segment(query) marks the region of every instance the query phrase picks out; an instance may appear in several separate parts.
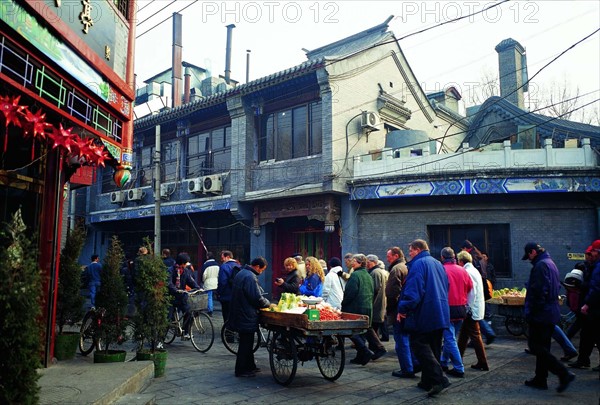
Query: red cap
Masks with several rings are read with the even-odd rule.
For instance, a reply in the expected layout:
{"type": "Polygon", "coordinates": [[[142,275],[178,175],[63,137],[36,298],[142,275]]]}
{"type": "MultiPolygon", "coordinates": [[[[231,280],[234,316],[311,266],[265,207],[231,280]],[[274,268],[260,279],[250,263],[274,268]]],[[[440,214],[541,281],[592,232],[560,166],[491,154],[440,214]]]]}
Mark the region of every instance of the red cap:
{"type": "Polygon", "coordinates": [[[593,249],[593,248],[591,244],[585,251],[586,255],[587,254],[591,253],[593,249]]]}
{"type": "Polygon", "coordinates": [[[592,244],[591,246],[593,250],[600,250],[600,240],[595,240],[592,244]]]}

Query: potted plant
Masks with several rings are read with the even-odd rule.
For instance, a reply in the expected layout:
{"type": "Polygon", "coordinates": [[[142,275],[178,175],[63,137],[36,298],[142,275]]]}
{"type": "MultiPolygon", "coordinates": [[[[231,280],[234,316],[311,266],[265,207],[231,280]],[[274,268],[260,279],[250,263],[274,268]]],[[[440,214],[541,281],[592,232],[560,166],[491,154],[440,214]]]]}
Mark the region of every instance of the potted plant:
{"type": "Polygon", "coordinates": [[[167,287],[167,274],[162,259],[154,254],[149,238],[144,238],[144,246],[139,250],[147,252],[138,256],[135,261],[134,286],[135,294],[136,314],[134,320],[134,337],[138,345],[137,360],[153,360],[155,367],[155,377],[161,377],[164,373],[168,353],[161,347],[168,325],[168,312],[171,301],[167,287]]]}
{"type": "Polygon", "coordinates": [[[54,357],[58,360],[63,360],[72,359],[75,355],[80,335],[78,331],[68,331],[64,330],[65,326],[69,325],[71,326],[81,321],[83,314],[84,297],[80,294],[81,276],[81,267],[78,261],[80,255],[85,241],[86,231],[82,225],[78,224],[67,235],[65,244],[61,252],[59,271],[59,279],[57,297],[56,324],[58,331],[55,341],[54,352],[54,357]]]}
{"type": "Polygon", "coordinates": [[[105,362],[116,362],[125,360],[126,350],[111,350],[112,345],[125,341],[125,332],[127,324],[126,318],[128,301],[128,297],[120,271],[125,255],[121,243],[116,235],[113,235],[109,248],[103,261],[103,266],[101,274],[101,283],[99,291],[96,297],[96,302],[97,306],[105,310],[104,316],[99,327],[103,350],[94,352],[94,362],[98,363],[105,362]]]}
{"type": "Polygon", "coordinates": [[[41,365],[40,353],[44,350],[41,344],[43,333],[42,324],[39,320],[41,313],[42,290],[40,286],[42,282],[36,256],[37,248],[25,234],[26,227],[22,220],[20,209],[12,217],[11,222],[0,230],[0,307],[0,376],[0,403],[15,403],[26,404],[39,402],[39,389],[37,382],[40,376],[37,370],[41,365]]]}

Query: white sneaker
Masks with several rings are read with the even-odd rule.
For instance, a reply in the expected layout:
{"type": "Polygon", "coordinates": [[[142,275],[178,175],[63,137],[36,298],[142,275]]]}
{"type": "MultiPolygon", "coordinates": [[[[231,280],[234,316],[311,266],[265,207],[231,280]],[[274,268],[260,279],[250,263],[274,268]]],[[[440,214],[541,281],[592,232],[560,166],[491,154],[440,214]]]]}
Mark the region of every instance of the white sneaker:
{"type": "Polygon", "coordinates": [[[159,344],[158,342],[156,346],[157,348],[158,349],[164,349],[164,345],[163,342],[159,342],[159,344]]]}

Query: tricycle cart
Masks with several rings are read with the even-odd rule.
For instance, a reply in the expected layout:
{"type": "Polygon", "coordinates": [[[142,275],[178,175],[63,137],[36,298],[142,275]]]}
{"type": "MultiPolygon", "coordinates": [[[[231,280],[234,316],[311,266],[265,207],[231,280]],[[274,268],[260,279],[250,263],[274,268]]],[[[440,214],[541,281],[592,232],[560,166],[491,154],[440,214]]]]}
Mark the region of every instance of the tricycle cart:
{"type": "Polygon", "coordinates": [[[289,385],[295,377],[298,363],[316,359],[319,370],[325,379],[335,381],[342,375],[345,363],[345,350],[343,340],[345,336],[365,333],[369,326],[368,316],[346,313],[342,313],[342,319],[329,321],[309,321],[307,314],[298,314],[277,312],[261,311],[260,316],[260,322],[262,327],[273,333],[269,342],[269,358],[272,375],[275,381],[282,385],[289,385]]]}
{"type": "Polygon", "coordinates": [[[505,316],[505,327],[509,333],[515,336],[523,335],[528,336],[528,326],[524,316],[524,301],[525,297],[513,296],[504,296],[500,298],[496,298],[486,301],[486,304],[494,304],[498,305],[498,315],[505,316]]]}

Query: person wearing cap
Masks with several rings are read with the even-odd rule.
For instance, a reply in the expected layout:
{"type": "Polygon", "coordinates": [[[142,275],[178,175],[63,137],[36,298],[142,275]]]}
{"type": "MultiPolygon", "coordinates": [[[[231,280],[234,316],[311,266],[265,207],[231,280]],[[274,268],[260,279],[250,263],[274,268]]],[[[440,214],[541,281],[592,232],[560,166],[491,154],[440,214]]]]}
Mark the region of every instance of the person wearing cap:
{"type": "Polygon", "coordinates": [[[544,390],[548,389],[547,380],[549,371],[559,377],[559,384],[556,389],[559,393],[564,391],[575,378],[574,374],[570,373],[566,367],[555,357],[550,353],[551,340],[555,325],[560,321],[560,312],[558,298],[560,286],[559,275],[557,267],[546,250],[535,242],[529,242],[525,245],[522,260],[531,260],[532,267],[527,285],[527,291],[525,299],[524,312],[525,318],[529,325],[528,345],[531,351],[536,357],[535,377],[525,381],[525,386],[544,390]]]}
{"type": "MultiPolygon", "coordinates": [[[[579,349],[579,355],[576,361],[567,365],[573,368],[585,368],[590,367],[590,357],[596,344],[600,348],[600,307],[600,240],[595,240],[590,247],[590,258],[589,265],[584,273],[584,280],[581,287],[581,327],[579,349]]],[[[594,372],[600,370],[600,366],[594,368],[594,372]]]]}
{"type": "Polygon", "coordinates": [[[184,338],[189,338],[191,324],[193,320],[190,307],[188,300],[188,295],[185,290],[187,286],[193,289],[200,289],[196,281],[192,270],[190,266],[190,256],[184,252],[180,252],[175,259],[175,263],[168,271],[168,289],[170,294],[174,296],[173,306],[184,314],[183,320],[184,338]]]}

